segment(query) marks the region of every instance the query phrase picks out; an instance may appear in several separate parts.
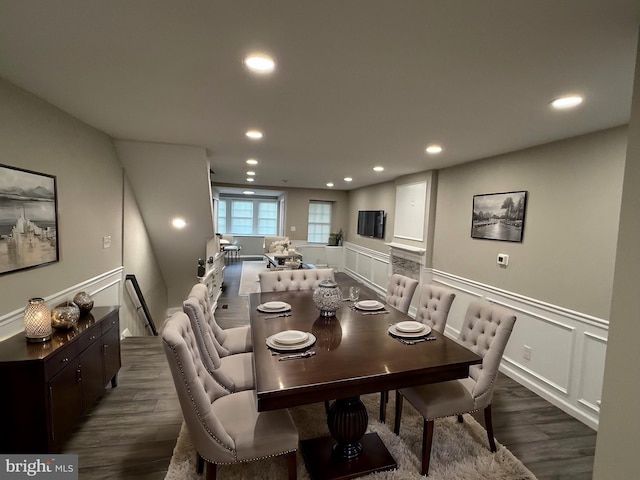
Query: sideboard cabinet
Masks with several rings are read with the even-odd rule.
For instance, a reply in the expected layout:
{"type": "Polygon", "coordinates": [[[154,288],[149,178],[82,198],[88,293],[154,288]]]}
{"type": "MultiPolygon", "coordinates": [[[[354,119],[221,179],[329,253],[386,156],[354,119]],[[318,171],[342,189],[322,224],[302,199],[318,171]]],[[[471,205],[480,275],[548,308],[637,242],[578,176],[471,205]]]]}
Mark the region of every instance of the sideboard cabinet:
{"type": "Polygon", "coordinates": [[[28,343],[23,332],[0,342],[0,382],[3,391],[0,397],[0,409],[3,413],[3,425],[0,436],[0,453],[55,453],[60,451],[65,441],[79,420],[104,392],[106,386],[110,381],[113,388],[117,386],[117,374],[121,366],[120,349],[119,314],[117,307],[96,307],[89,313],[81,317],[76,328],[69,330],[54,330],[51,341],[40,343],[28,343]]]}

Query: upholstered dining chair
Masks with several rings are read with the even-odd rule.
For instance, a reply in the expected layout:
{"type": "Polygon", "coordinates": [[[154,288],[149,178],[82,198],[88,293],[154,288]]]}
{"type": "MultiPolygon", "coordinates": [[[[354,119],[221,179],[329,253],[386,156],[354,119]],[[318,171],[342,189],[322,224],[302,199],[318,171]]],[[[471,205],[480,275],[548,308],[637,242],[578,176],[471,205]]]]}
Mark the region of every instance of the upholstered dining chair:
{"type": "Polygon", "coordinates": [[[255,390],[230,393],[220,386],[207,372],[201,358],[189,317],[183,312],[176,312],[167,321],[162,332],[163,346],[178,396],[185,424],[192,443],[197,453],[196,472],[201,475],[206,460],[206,480],[215,480],[217,465],[242,463],[282,455],[286,457],[289,480],[296,480],[296,452],[298,445],[298,431],[287,409],[261,412],[257,410],[255,390]]]}
{"type": "Polygon", "coordinates": [[[298,269],[296,270],[282,270],[259,273],[260,292],[266,292],[293,291],[302,290],[315,289],[321,281],[329,279],[334,281],[335,277],[333,269],[298,269]]]}
{"type": "Polygon", "coordinates": [[[386,303],[389,305],[406,314],[408,311],[415,291],[419,281],[399,274],[392,274],[389,280],[386,295],[386,303]]]}
{"type": "Polygon", "coordinates": [[[475,300],[469,305],[458,337],[460,342],[483,358],[482,364],[470,367],[468,378],[396,390],[396,410],[394,432],[399,435],[403,398],[408,400],[423,417],[422,475],[428,474],[435,419],[450,416],[457,416],[459,423],[463,421],[463,414],[484,410],[485,426],[491,451],[496,452],[496,447],[493,432],[491,410],[491,404],[495,382],[502,356],[516,320],[515,314],[509,309],[480,300],[475,300]]]}
{"type": "Polygon", "coordinates": [[[191,297],[196,299],[204,312],[205,318],[211,327],[217,342],[216,347],[218,354],[222,357],[233,354],[249,352],[253,351],[252,341],[250,327],[247,325],[222,329],[216,321],[210,304],[207,286],[201,283],[197,283],[192,288],[187,298],[191,297]]]}
{"type": "MultiPolygon", "coordinates": [[[[430,327],[434,330],[440,333],[444,333],[450,309],[456,293],[449,289],[431,284],[425,284],[420,289],[416,315],[415,320],[420,322],[430,327]]],[[[380,415],[380,421],[385,423],[386,417],[386,405],[388,401],[388,391],[381,392],[380,415]]]]}
{"type": "Polygon", "coordinates": [[[233,392],[253,389],[255,386],[254,379],[253,356],[251,352],[228,355],[221,358],[216,348],[216,339],[211,327],[207,321],[199,303],[195,298],[189,297],[183,303],[183,311],[188,316],[201,359],[206,369],[215,380],[229,392],[233,392]]]}

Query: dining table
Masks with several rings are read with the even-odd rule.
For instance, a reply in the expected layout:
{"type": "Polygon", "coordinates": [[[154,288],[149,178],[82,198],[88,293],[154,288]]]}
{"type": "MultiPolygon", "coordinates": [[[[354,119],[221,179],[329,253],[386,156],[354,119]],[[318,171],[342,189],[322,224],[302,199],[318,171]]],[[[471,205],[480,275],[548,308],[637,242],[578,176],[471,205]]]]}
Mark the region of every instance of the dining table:
{"type": "MultiPolygon", "coordinates": [[[[359,396],[407,387],[468,377],[470,365],[481,363],[482,357],[435,330],[429,334],[430,341],[411,342],[398,337],[392,327],[414,319],[381,301],[380,308],[363,310],[356,308],[357,302],[345,300],[334,315],[326,316],[313,303],[313,290],[250,293],[249,300],[251,333],[254,349],[255,385],[258,411],[274,410],[321,402],[330,402],[326,420],[330,436],[300,441],[300,447],[310,476],[314,480],[355,478],[373,472],[397,468],[397,463],[376,433],[366,433],[369,415],[359,396]],[[286,344],[284,351],[272,339],[281,337],[282,332],[307,334],[299,349],[296,344],[286,344]],[[276,311],[266,310],[263,306],[281,302],[285,305],[276,311]],[[306,353],[287,360],[282,357],[306,353]]],[[[380,300],[373,291],[364,288],[359,300],[380,300]]]]}

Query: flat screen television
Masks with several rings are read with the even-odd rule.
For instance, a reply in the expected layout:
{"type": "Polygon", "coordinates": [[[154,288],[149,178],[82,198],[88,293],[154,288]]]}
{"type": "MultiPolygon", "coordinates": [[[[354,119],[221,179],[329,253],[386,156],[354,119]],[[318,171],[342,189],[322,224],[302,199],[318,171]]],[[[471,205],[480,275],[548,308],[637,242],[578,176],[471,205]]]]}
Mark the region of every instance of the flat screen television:
{"type": "Polygon", "coordinates": [[[375,238],[384,238],[385,216],[385,212],[382,210],[367,210],[358,212],[358,218],[357,233],[360,235],[375,238]]]}

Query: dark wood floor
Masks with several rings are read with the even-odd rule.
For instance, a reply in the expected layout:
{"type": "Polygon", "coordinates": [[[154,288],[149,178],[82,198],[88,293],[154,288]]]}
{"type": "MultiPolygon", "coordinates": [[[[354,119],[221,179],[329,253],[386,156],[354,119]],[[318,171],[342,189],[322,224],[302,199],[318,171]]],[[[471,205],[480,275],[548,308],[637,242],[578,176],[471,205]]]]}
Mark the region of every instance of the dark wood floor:
{"type": "MultiPolygon", "coordinates": [[[[107,479],[134,479],[155,480],[164,478],[182,421],[181,411],[159,337],[129,337],[122,342],[122,367],[117,388],[108,390],[67,442],[63,453],[79,454],[80,480],[107,479]]],[[[498,441],[508,447],[540,480],[574,480],[591,479],[596,436],[594,431],[504,375],[500,375],[494,396],[493,414],[495,434],[498,441]]],[[[240,281],[241,260],[228,265],[225,271],[225,290],[219,300],[216,318],[224,328],[246,324],[248,317],[247,297],[239,297],[237,293],[240,281]]],[[[356,282],[346,275],[338,273],[337,278],[341,286],[346,287],[356,282]]]]}

